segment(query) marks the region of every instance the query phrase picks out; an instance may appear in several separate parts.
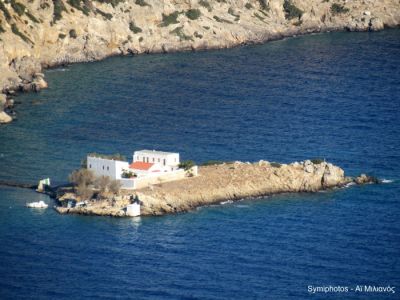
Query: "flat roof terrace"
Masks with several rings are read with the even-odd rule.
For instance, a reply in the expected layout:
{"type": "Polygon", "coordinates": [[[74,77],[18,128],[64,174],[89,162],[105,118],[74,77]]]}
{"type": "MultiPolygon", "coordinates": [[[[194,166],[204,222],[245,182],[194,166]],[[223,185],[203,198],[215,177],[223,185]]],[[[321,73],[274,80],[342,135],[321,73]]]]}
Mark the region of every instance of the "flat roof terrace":
{"type": "Polygon", "coordinates": [[[139,153],[144,154],[152,154],[165,155],[178,154],[180,153],[172,152],[158,151],[154,150],[150,150],[144,149],[146,150],[140,150],[133,152],[137,154],[139,153]]]}

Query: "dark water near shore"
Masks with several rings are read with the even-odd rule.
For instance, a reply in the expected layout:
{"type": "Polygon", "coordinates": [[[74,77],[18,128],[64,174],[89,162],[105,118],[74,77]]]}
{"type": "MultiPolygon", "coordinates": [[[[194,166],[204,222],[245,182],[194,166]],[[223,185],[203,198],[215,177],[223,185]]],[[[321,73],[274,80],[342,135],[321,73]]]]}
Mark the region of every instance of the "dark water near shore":
{"type": "MultiPolygon", "coordinates": [[[[365,172],[393,181],[385,184],[350,188],[315,194],[287,195],[204,208],[187,214],[135,220],[59,215],[51,209],[36,211],[25,208],[24,203],[40,199],[52,201],[29,190],[0,187],[0,299],[124,298],[141,299],[293,299],[310,298],[306,286],[343,285],[353,289],[358,284],[393,285],[400,288],[400,175],[400,30],[389,30],[378,33],[336,33],[295,38],[262,45],[219,51],[113,58],[100,62],[47,71],[50,88],[41,93],[18,96],[18,120],[0,129],[0,179],[30,182],[49,175],[56,182],[63,182],[87,152],[120,153],[130,156],[134,149],[146,148],[179,151],[184,159],[193,159],[199,162],[211,159],[252,161],[261,159],[286,162],[321,156],[345,169],[349,175],[365,172]]],[[[400,289],[394,295],[357,293],[318,295],[312,298],[397,299],[400,289]]]]}

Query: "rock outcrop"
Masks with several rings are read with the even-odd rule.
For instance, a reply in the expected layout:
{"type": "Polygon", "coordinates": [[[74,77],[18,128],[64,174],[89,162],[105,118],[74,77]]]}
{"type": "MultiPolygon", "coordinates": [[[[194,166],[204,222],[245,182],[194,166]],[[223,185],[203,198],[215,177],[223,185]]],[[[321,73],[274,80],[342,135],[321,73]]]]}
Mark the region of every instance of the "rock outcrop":
{"type": "Polygon", "coordinates": [[[0,124],[3,123],[8,123],[12,121],[12,119],[4,110],[5,106],[6,108],[7,99],[6,101],[6,96],[2,94],[0,94],[0,124]]]}
{"type": "MultiPolygon", "coordinates": [[[[0,0],[0,89],[4,92],[13,90],[38,91],[47,86],[41,73],[43,68],[62,64],[97,60],[113,55],[204,49],[225,48],[248,43],[257,43],[288,36],[333,30],[380,30],[385,26],[392,27],[400,24],[400,5],[398,0],[384,0],[380,1],[364,0],[343,1],[339,0],[322,1],[318,0],[226,0],[222,1],[200,0],[187,1],[183,0],[39,0],[0,0]]],[[[2,120],[9,120],[6,115],[2,114],[2,120]]]]}
{"type": "Polygon", "coordinates": [[[142,215],[161,215],[171,213],[186,212],[200,206],[208,205],[230,200],[234,201],[245,198],[251,198],[283,193],[314,192],[330,188],[341,187],[351,183],[362,184],[378,182],[375,178],[364,175],[355,178],[345,177],[344,172],[341,168],[323,161],[307,161],[298,163],[286,164],[270,163],[264,160],[254,164],[238,162],[218,165],[200,167],[199,176],[186,178],[182,180],[154,185],[147,188],[129,192],[125,190],[119,197],[113,196],[104,200],[91,200],[83,207],[67,208],[65,202],[71,199],[82,201],[71,190],[59,194],[58,199],[60,206],[56,210],[61,213],[70,213],[90,215],[125,216],[124,208],[130,203],[130,199],[137,196],[141,202],[141,209],[142,215]]]}

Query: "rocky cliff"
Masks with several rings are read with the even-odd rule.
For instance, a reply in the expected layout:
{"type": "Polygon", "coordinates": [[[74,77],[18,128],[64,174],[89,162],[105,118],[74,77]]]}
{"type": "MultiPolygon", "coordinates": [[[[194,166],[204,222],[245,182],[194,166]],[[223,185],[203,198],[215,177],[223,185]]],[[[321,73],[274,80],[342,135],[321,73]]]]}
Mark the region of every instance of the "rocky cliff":
{"type": "Polygon", "coordinates": [[[142,215],[160,215],[171,213],[186,212],[200,206],[208,205],[230,200],[234,201],[245,198],[251,198],[281,193],[312,192],[343,186],[350,183],[357,184],[376,183],[377,179],[364,175],[355,178],[345,177],[344,172],[341,168],[326,162],[320,161],[313,162],[308,160],[300,163],[285,164],[271,163],[264,161],[252,164],[239,162],[203,167],[199,168],[199,176],[186,178],[178,181],[162,183],[134,191],[123,191],[121,196],[112,196],[107,199],[91,200],[83,207],[67,208],[65,203],[72,199],[81,201],[86,199],[77,198],[71,189],[59,189],[57,198],[60,206],[55,209],[61,213],[116,216],[121,217],[126,215],[124,209],[130,202],[132,198],[137,196],[141,202],[141,209],[142,215]]]}
{"type": "MultiPolygon", "coordinates": [[[[41,72],[43,68],[68,63],[98,60],[112,55],[145,53],[218,48],[225,48],[247,43],[262,42],[287,36],[332,30],[379,30],[387,26],[392,27],[400,24],[400,0],[204,0],[13,0],[0,0],[0,88],[5,93],[15,90],[39,90],[47,86],[41,72]]],[[[9,121],[9,117],[1,113],[0,122],[9,121]]],[[[0,111],[6,105],[3,100],[0,104],[0,111]]]]}

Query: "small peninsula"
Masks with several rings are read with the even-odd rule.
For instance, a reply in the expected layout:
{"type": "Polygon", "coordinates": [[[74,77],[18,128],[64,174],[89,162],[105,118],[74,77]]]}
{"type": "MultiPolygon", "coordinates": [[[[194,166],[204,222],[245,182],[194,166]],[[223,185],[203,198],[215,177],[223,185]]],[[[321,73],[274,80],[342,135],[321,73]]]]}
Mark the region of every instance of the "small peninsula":
{"type": "Polygon", "coordinates": [[[56,210],[62,214],[75,214],[122,217],[130,216],[126,214],[126,207],[135,201],[141,205],[141,216],[152,215],[160,215],[185,212],[201,207],[226,201],[235,201],[247,198],[263,197],[283,193],[290,193],[313,192],[342,187],[353,184],[379,183],[377,179],[363,174],[357,177],[346,177],[343,170],[339,167],[319,159],[285,164],[281,164],[262,160],[255,163],[235,162],[217,163],[199,167],[197,176],[193,176],[189,171],[183,179],[166,182],[159,182],[134,190],[122,189],[117,193],[105,194],[97,199],[86,199],[77,195],[76,190],[72,187],[59,187],[49,193],[56,198],[58,204],[56,210]],[[71,201],[83,204],[75,207],[68,206],[71,201]]]}
{"type": "Polygon", "coordinates": [[[123,0],[1,0],[0,5],[0,91],[8,97],[0,96],[0,123],[9,123],[14,117],[13,96],[16,92],[39,91],[47,86],[42,69],[73,63],[101,60],[109,56],[148,53],[164,53],[176,51],[188,51],[229,48],[240,45],[265,42],[292,36],[314,33],[343,30],[354,31],[375,31],[390,27],[397,27],[400,23],[400,5],[398,0],[384,0],[380,1],[362,0],[347,1],[339,0],[258,0],[223,1],[197,0],[191,1],[123,0]]]}

